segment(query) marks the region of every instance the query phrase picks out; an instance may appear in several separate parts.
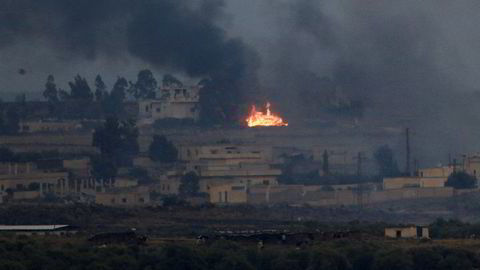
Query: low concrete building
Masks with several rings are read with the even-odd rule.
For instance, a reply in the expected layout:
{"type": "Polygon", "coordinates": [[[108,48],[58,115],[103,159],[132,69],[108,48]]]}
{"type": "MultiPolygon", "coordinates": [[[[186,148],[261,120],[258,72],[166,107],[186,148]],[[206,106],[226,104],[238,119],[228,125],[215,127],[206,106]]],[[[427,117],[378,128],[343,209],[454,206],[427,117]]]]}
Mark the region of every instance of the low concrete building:
{"type": "Polygon", "coordinates": [[[281,170],[272,168],[269,164],[260,164],[242,163],[233,165],[214,163],[193,163],[189,165],[193,169],[202,180],[210,180],[227,179],[233,181],[238,181],[242,180],[249,185],[260,183],[264,185],[273,185],[277,184],[277,179],[281,174],[281,170]]]}
{"type": "Polygon", "coordinates": [[[273,147],[267,146],[251,145],[247,144],[207,144],[203,145],[178,145],[179,155],[179,159],[185,161],[197,161],[214,162],[217,164],[228,164],[232,165],[242,163],[265,163],[272,160],[273,147]]]}
{"type": "Polygon", "coordinates": [[[5,192],[23,191],[30,190],[40,191],[43,194],[47,193],[64,194],[68,193],[68,173],[64,172],[49,173],[38,172],[34,173],[27,173],[19,175],[0,175],[0,191],[5,192]]]}
{"type": "Polygon", "coordinates": [[[35,121],[35,122],[32,121],[28,122],[24,122],[20,123],[19,128],[19,133],[35,133],[40,132],[44,133],[67,132],[71,132],[82,129],[82,124],[77,121],[35,121]]]}
{"type": "Polygon", "coordinates": [[[409,188],[439,188],[444,187],[448,177],[417,177],[405,177],[383,178],[383,189],[386,190],[396,189],[409,188]]]}
{"type": "Polygon", "coordinates": [[[99,192],[95,194],[95,203],[103,205],[112,206],[139,206],[146,205],[150,204],[150,190],[146,187],[134,187],[132,188],[111,188],[104,192],[99,192]]]}
{"type": "Polygon", "coordinates": [[[211,186],[208,191],[209,197],[209,202],[216,204],[236,204],[247,203],[247,185],[234,182],[232,183],[227,183],[215,185],[211,186]]]}
{"type": "Polygon", "coordinates": [[[43,195],[40,191],[36,190],[32,190],[28,191],[14,191],[13,194],[13,200],[32,200],[37,199],[42,197],[43,195]]]}
{"type": "Polygon", "coordinates": [[[454,172],[454,166],[450,165],[448,166],[444,166],[427,168],[423,168],[418,170],[418,176],[424,178],[448,178],[448,176],[454,172]]]}
{"type": "Polygon", "coordinates": [[[430,238],[429,235],[429,228],[425,226],[407,226],[405,227],[399,227],[385,228],[385,237],[390,238],[400,239],[402,238],[407,239],[411,239],[430,238]]]}
{"type": "Polygon", "coordinates": [[[139,125],[146,125],[153,124],[155,121],[163,119],[190,119],[196,122],[199,118],[200,113],[199,96],[199,88],[195,86],[196,87],[170,87],[161,89],[160,92],[155,99],[145,100],[138,103],[139,112],[138,114],[139,122],[138,120],[139,125]]]}

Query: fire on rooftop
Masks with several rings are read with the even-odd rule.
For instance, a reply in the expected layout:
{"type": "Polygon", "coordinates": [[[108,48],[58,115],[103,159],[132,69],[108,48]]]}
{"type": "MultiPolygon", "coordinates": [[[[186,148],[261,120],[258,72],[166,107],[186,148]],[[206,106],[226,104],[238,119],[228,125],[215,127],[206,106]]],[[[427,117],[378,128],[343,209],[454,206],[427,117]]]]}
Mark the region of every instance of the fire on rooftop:
{"type": "Polygon", "coordinates": [[[265,115],[263,111],[257,111],[255,105],[252,105],[252,108],[248,117],[246,120],[247,124],[250,127],[263,126],[288,126],[288,123],[284,121],[283,120],[282,118],[274,114],[270,111],[270,106],[271,106],[269,102],[267,102],[266,107],[266,111],[265,115]]]}

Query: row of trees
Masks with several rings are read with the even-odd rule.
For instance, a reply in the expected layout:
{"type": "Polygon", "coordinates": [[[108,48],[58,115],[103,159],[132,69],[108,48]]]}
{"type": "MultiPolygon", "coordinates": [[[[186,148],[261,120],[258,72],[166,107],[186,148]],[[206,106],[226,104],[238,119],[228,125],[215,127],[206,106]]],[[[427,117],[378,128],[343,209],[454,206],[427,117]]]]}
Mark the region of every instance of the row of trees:
{"type": "MultiPolygon", "coordinates": [[[[103,102],[110,94],[123,101],[128,95],[137,100],[142,99],[148,99],[155,98],[158,87],[158,83],[153,74],[150,70],[144,69],[138,73],[136,81],[128,81],[123,77],[118,77],[110,93],[100,74],[95,77],[95,89],[92,89],[85,78],[79,75],[75,76],[73,81],[68,83],[70,90],[69,92],[63,89],[57,87],[53,74],[48,76],[43,92],[43,96],[50,102],[66,101],[71,100],[79,101],[80,100],[103,102]]],[[[170,74],[163,75],[162,85],[166,87],[171,86],[182,86],[182,82],[170,74]]]]}
{"type": "MultiPolygon", "coordinates": [[[[110,91],[99,74],[95,80],[95,88],[93,91],[84,77],[77,75],[72,82],[68,83],[70,90],[69,92],[63,89],[57,87],[53,75],[48,76],[43,93],[44,97],[48,100],[51,105],[53,113],[55,107],[59,107],[58,102],[65,102],[69,101],[82,104],[77,109],[85,108],[85,105],[95,101],[101,104],[102,110],[107,116],[116,115],[121,115],[122,105],[123,101],[129,97],[136,100],[156,98],[156,90],[159,89],[159,84],[150,70],[144,69],[138,73],[136,81],[128,81],[124,77],[119,77],[110,91]]],[[[219,124],[235,124],[238,120],[238,114],[240,111],[239,100],[240,91],[226,81],[222,81],[210,79],[202,79],[198,84],[200,91],[201,120],[204,125],[219,124]]],[[[161,85],[167,87],[173,86],[178,87],[184,86],[182,82],[174,76],[170,74],[165,74],[161,81],[161,85]]]]}
{"type": "Polygon", "coordinates": [[[195,248],[184,245],[176,245],[170,244],[158,246],[144,247],[108,246],[104,248],[93,248],[81,244],[61,243],[54,245],[45,241],[20,240],[14,241],[7,240],[0,243],[0,247],[4,255],[0,260],[0,268],[12,270],[45,269],[100,269],[107,270],[114,269],[137,270],[142,269],[199,270],[208,269],[255,270],[385,270],[403,270],[460,269],[465,270],[478,269],[480,265],[480,258],[476,252],[456,247],[434,246],[414,247],[410,246],[400,247],[393,247],[386,244],[351,241],[318,245],[305,250],[297,250],[282,248],[258,250],[254,247],[243,247],[233,242],[217,241],[212,245],[195,248]]]}

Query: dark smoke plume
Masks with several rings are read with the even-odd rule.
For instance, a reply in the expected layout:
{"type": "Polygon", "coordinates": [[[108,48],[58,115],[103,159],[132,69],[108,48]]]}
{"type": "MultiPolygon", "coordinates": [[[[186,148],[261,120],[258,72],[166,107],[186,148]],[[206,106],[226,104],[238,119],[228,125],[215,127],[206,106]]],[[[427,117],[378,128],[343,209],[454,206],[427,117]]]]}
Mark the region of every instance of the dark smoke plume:
{"type": "Polygon", "coordinates": [[[270,30],[276,33],[276,39],[269,48],[263,74],[270,78],[269,86],[274,94],[279,89],[289,89],[278,94],[282,96],[278,101],[284,103],[294,111],[310,117],[324,118],[324,108],[342,108],[342,104],[360,104],[361,110],[351,110],[363,117],[363,125],[372,123],[372,129],[388,126],[408,126],[414,130],[420,154],[435,160],[445,160],[448,152],[474,152],[480,150],[480,144],[476,138],[480,135],[480,131],[477,127],[480,122],[479,95],[475,93],[480,82],[474,72],[480,58],[475,46],[480,45],[480,31],[474,28],[480,21],[474,14],[480,10],[480,4],[475,1],[356,1],[312,0],[282,1],[266,1],[265,13],[275,9],[275,14],[270,17],[279,27],[270,30]]]}
{"type": "Polygon", "coordinates": [[[222,19],[224,2],[219,0],[134,0],[0,0],[1,11],[0,16],[0,46],[14,45],[17,41],[33,39],[44,39],[58,50],[68,53],[75,57],[95,58],[99,55],[107,55],[116,56],[127,53],[157,67],[168,67],[195,77],[211,79],[217,85],[229,85],[229,89],[223,89],[231,92],[222,94],[239,97],[244,81],[254,82],[255,54],[241,40],[227,37],[226,33],[218,26],[217,21],[222,19]]]}

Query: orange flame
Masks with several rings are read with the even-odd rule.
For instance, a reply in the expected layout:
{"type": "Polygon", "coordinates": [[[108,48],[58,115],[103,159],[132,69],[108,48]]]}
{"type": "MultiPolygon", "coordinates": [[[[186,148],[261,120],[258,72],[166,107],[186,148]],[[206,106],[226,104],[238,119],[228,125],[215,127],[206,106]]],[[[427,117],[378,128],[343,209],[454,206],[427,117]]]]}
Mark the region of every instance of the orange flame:
{"type": "Polygon", "coordinates": [[[261,111],[257,111],[255,105],[252,105],[252,110],[251,108],[250,114],[246,120],[247,123],[249,127],[262,126],[288,126],[288,122],[284,122],[282,118],[271,113],[270,108],[270,104],[271,103],[267,102],[266,107],[266,114],[265,114],[261,111]]]}

